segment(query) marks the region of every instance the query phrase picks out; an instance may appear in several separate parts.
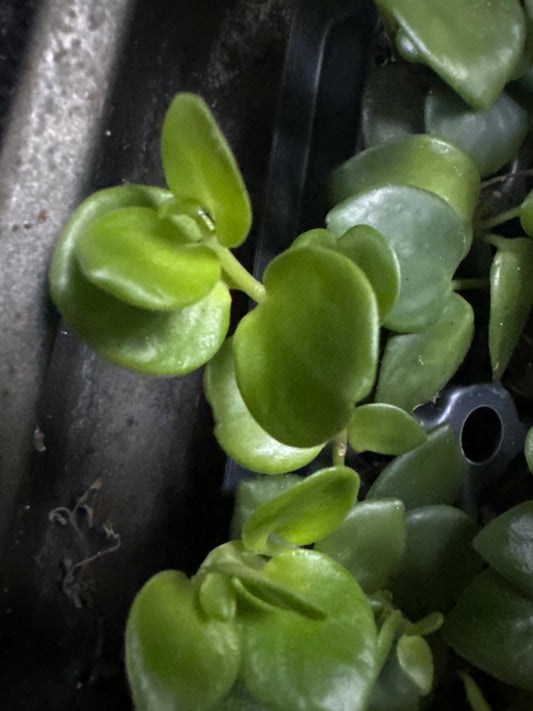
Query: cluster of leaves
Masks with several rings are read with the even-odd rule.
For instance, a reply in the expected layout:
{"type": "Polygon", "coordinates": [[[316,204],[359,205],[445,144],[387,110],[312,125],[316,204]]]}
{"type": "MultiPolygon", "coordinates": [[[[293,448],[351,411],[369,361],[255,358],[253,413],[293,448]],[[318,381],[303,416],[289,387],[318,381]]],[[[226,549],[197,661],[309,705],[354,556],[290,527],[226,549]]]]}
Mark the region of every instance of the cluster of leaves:
{"type": "MultiPolygon", "coordinates": [[[[450,647],[460,656],[466,693],[474,711],[488,708],[467,666],[473,665],[514,688],[513,709],[531,708],[533,685],[533,588],[531,583],[532,503],[527,501],[481,528],[456,506],[465,478],[465,461],[453,432],[445,426],[426,434],[412,412],[435,397],[464,360],[474,335],[474,309],[458,292],[473,287],[490,288],[489,349],[494,379],[503,376],[533,306],[533,192],[510,210],[495,217],[480,196],[481,181],[513,160],[528,131],[533,40],[533,3],[514,0],[379,0],[378,5],[401,60],[380,67],[370,78],[365,97],[363,128],[367,148],[336,169],[331,177],[332,208],[324,226],[302,234],[268,266],[261,284],[240,265],[231,251],[245,240],[251,225],[250,201],[236,162],[206,104],[197,96],[178,94],[167,112],[162,133],[162,159],[169,190],[131,184],[95,193],[76,210],[57,244],[51,268],[51,295],[64,317],[96,352],[113,362],[151,375],[178,375],[205,365],[205,391],[215,414],[215,435],[226,452],[247,469],[270,475],[242,483],[238,493],[233,541],[212,551],[192,579],[172,570],[157,574],[139,592],[128,619],[126,646],[128,674],[137,711],[176,709],[184,711],[413,711],[425,706],[455,660],[450,647]],[[364,501],[358,502],[359,476],[345,464],[346,447],[395,457],[376,479],[364,501]],[[256,304],[228,339],[231,288],[243,290],[256,304]],[[304,479],[291,473],[313,461],[328,444],[333,447],[333,465],[304,479]],[[493,233],[498,224],[518,218],[526,235],[511,238],[493,233]]],[[[533,437],[526,441],[526,459],[533,468],[533,437]]]]}

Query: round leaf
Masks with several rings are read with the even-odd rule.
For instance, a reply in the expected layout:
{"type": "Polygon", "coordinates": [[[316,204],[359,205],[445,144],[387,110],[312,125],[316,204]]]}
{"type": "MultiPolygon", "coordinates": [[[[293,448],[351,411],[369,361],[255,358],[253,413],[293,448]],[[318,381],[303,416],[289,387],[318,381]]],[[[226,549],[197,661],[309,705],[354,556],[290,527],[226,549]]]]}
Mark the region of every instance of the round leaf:
{"type": "Polygon", "coordinates": [[[453,610],[449,613],[442,629],[444,637],[454,650],[472,664],[508,684],[524,689],[533,690],[533,598],[504,579],[498,572],[489,568],[472,581],[453,610]]]}
{"type": "Polygon", "coordinates": [[[216,355],[207,365],[204,377],[204,391],[213,410],[215,421],[214,433],[223,450],[242,466],[255,471],[268,474],[277,474],[292,471],[305,465],[314,459],[321,450],[321,446],[303,449],[289,446],[281,443],[272,437],[254,420],[244,402],[236,382],[232,346],[232,342],[228,339],[216,355]]]}
{"type": "Polygon", "coordinates": [[[386,586],[388,580],[397,571],[405,545],[404,505],[401,501],[392,499],[358,502],[352,509],[336,529],[315,544],[315,548],[330,556],[352,573],[365,592],[369,594],[386,586]]]}
{"type": "Polygon", "coordinates": [[[533,304],[533,242],[526,238],[507,239],[497,238],[498,250],[494,258],[490,273],[491,285],[491,298],[489,328],[489,348],[494,379],[500,379],[507,366],[524,327],[533,304]]]}
{"type": "Polygon", "coordinates": [[[299,545],[307,545],[322,538],[339,525],[350,509],[357,495],[359,488],[359,478],[355,471],[347,467],[337,466],[318,471],[294,486],[259,506],[246,521],[243,528],[242,539],[245,546],[254,552],[272,555],[277,551],[277,545],[269,540],[271,536],[280,537],[284,541],[299,545]]]}
{"type": "Polygon", "coordinates": [[[311,620],[281,609],[243,611],[241,618],[241,631],[243,652],[240,679],[251,694],[272,711],[286,711],[290,709],[305,709],[309,711],[363,711],[369,691],[374,681],[377,632],[370,607],[363,593],[352,576],[334,561],[316,551],[298,549],[278,555],[266,564],[263,571],[271,580],[304,594],[328,613],[323,620],[311,620]]]}
{"type": "Polygon", "coordinates": [[[376,299],[367,278],[349,259],[330,250],[310,247],[289,250],[272,261],[265,273],[266,298],[240,322],[234,337],[234,353],[237,382],[245,403],[255,420],[270,434],[283,443],[297,447],[311,447],[326,442],[346,425],[354,404],[368,393],[373,383],[377,358],[378,318],[376,299]]]}
{"type": "Polygon", "coordinates": [[[425,443],[407,453],[397,457],[384,468],[368,492],[367,501],[389,497],[403,500],[406,510],[433,504],[454,504],[463,481],[467,466],[458,442],[451,428],[446,424],[431,431],[425,443]]]}
{"type": "Polygon", "coordinates": [[[397,455],[405,453],[426,441],[426,433],[422,426],[405,411],[396,406],[380,403],[373,403],[356,408],[348,425],[348,439],[353,448],[358,452],[371,451],[383,454],[397,455]]]}
{"type": "Polygon", "coordinates": [[[206,711],[229,692],[236,678],[240,660],[239,638],[235,624],[204,616],[196,605],[195,592],[190,580],[180,572],[164,571],[151,578],[137,595],[129,615],[126,630],[126,667],[136,709],[140,711],[151,711],[157,709],[179,709],[185,711],[206,711]]]}
{"type": "Polygon", "coordinates": [[[402,635],[398,641],[396,649],[396,654],[399,665],[402,670],[418,689],[421,695],[427,695],[431,690],[433,683],[433,656],[430,648],[424,637],[417,635],[402,635]]]}
{"type": "Polygon", "coordinates": [[[470,346],[474,332],[474,315],[470,304],[457,294],[452,293],[440,318],[426,330],[412,334],[399,335],[391,338],[387,341],[381,365],[376,395],[378,401],[398,406],[409,412],[419,405],[428,402],[434,398],[453,375],[463,360],[470,346]]]}
{"type": "Polygon", "coordinates": [[[196,95],[184,93],[176,96],[166,114],[162,132],[162,156],[165,175],[171,191],[179,198],[193,199],[203,205],[213,220],[218,241],[226,247],[236,247],[246,238],[251,224],[251,210],[249,198],[240,172],[230,148],[205,102],[196,95]]]}
{"type": "Polygon", "coordinates": [[[487,112],[475,112],[454,93],[443,89],[435,89],[430,91],[426,100],[425,111],[426,130],[430,133],[445,139],[456,145],[467,153],[474,161],[482,177],[493,174],[514,158],[527,133],[528,127],[528,113],[508,95],[502,94],[487,112]]]}

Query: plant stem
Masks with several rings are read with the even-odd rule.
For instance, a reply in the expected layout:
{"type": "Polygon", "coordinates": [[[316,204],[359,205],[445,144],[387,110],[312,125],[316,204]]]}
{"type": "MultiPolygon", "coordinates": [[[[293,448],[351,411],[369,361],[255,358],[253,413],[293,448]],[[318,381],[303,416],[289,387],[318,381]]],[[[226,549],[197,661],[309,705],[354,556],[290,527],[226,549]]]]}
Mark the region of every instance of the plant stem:
{"type": "Polygon", "coordinates": [[[214,237],[205,241],[206,246],[213,250],[219,259],[222,269],[235,285],[238,288],[248,295],[251,299],[258,303],[264,300],[266,293],[265,287],[248,272],[228,248],[222,246],[214,237]]]}
{"type": "Polygon", "coordinates": [[[333,440],[333,466],[344,466],[347,449],[347,429],[343,429],[337,434],[333,440]]]}
{"type": "Polygon", "coordinates": [[[490,287],[490,282],[489,278],[485,277],[479,277],[481,278],[476,278],[458,279],[452,280],[452,289],[455,291],[459,291],[475,289],[484,289],[490,287]]]}
{"type": "Polygon", "coordinates": [[[479,229],[484,230],[488,230],[494,227],[504,223],[519,216],[520,212],[520,206],[517,206],[486,220],[482,220],[478,225],[479,229]]]}

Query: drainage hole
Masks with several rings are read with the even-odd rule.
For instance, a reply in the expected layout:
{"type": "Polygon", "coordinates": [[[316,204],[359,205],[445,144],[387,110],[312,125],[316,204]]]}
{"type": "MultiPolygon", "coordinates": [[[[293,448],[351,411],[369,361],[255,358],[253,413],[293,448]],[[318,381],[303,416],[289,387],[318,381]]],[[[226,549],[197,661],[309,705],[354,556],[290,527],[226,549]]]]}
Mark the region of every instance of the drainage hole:
{"type": "Polygon", "coordinates": [[[496,453],[500,446],[502,437],[502,422],[497,412],[493,409],[489,407],[483,406],[472,411],[464,422],[461,434],[461,445],[464,456],[470,461],[474,463],[481,463],[487,461],[496,453]]]}

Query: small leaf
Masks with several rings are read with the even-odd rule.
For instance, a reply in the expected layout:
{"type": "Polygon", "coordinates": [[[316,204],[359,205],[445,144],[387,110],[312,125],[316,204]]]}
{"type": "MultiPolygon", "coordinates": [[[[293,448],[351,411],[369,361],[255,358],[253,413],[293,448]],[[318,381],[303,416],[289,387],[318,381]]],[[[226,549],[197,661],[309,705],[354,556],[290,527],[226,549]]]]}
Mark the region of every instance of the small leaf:
{"type": "Polygon", "coordinates": [[[400,667],[406,675],[415,685],[419,690],[422,695],[427,695],[431,690],[433,683],[434,668],[433,667],[433,656],[430,647],[424,638],[418,635],[402,635],[398,641],[396,649],[396,654],[400,667]]]}
{"type": "Polygon", "coordinates": [[[458,672],[458,673],[464,684],[466,695],[472,711],[492,711],[475,681],[470,675],[465,672],[458,672]]]}
{"type": "Polygon", "coordinates": [[[234,350],[236,377],[244,402],[259,425],[280,442],[296,447],[311,447],[319,445],[332,437],[346,425],[354,404],[368,393],[373,383],[377,359],[378,327],[378,312],[374,293],[366,277],[349,259],[333,251],[316,247],[303,247],[288,250],[271,262],[265,273],[266,298],[251,312],[242,319],[234,335],[234,350]]]}
{"type": "Polygon", "coordinates": [[[427,437],[424,428],[406,412],[397,406],[380,403],[373,403],[356,408],[348,425],[348,438],[351,445],[357,452],[371,451],[383,454],[395,455],[402,454],[425,442],[427,437]]]}
{"type": "Polygon", "coordinates": [[[489,348],[494,379],[501,379],[519,339],[533,305],[533,242],[526,238],[507,239],[503,238],[491,238],[497,242],[498,250],[493,261],[490,277],[491,281],[491,300],[489,326],[489,348]]]}
{"type": "Polygon", "coordinates": [[[449,425],[442,425],[429,433],[427,441],[423,444],[407,453],[397,457],[384,468],[368,492],[367,501],[391,497],[402,500],[407,510],[433,504],[454,504],[465,475],[467,465],[456,437],[449,425]]]}
{"type": "Polygon", "coordinates": [[[350,571],[368,595],[386,586],[388,581],[398,568],[405,546],[405,538],[404,507],[401,501],[393,499],[382,499],[371,501],[364,501],[355,505],[336,529],[316,543],[315,548],[330,556],[350,571]]]}
{"type": "Polygon", "coordinates": [[[533,236],[533,190],[531,190],[523,201],[520,206],[520,215],[519,215],[521,224],[526,233],[531,237],[533,236]]]}
{"type": "Polygon", "coordinates": [[[528,430],[525,441],[524,452],[527,464],[529,469],[532,474],[533,472],[533,426],[528,430]]]}
{"type": "Polygon", "coordinates": [[[232,342],[229,338],[216,355],[207,365],[204,376],[204,388],[206,396],[213,410],[215,421],[214,433],[220,445],[228,455],[241,465],[253,471],[269,474],[280,474],[298,469],[313,460],[321,450],[321,446],[303,449],[289,446],[279,442],[258,425],[251,415],[243,400],[236,382],[232,346],[232,342]]]}
{"type": "Polygon", "coordinates": [[[376,400],[394,405],[410,412],[416,407],[433,399],[451,378],[463,360],[470,346],[474,332],[474,317],[471,305],[457,294],[452,293],[440,318],[425,330],[412,334],[399,335],[391,338],[387,341],[381,365],[376,394],[376,400]]]}
{"type": "Polygon", "coordinates": [[[276,544],[269,541],[269,537],[273,535],[293,544],[306,545],[314,542],[322,538],[339,525],[350,509],[357,495],[359,488],[359,478],[355,471],[347,467],[336,466],[318,471],[294,486],[259,506],[246,521],[243,528],[242,539],[245,546],[255,552],[271,555],[276,552],[276,544]]]}
{"type": "Polygon", "coordinates": [[[169,187],[176,197],[196,200],[206,209],[214,223],[218,242],[227,247],[236,247],[246,238],[251,224],[251,211],[249,198],[240,172],[233,155],[213,116],[204,101],[196,95],[184,93],[176,96],[166,114],[162,132],[162,157],[165,174],[169,187]]]}
{"type": "Polygon", "coordinates": [[[218,619],[222,621],[228,621],[234,618],[236,609],[236,596],[226,576],[213,572],[208,572],[201,580],[198,590],[198,599],[202,609],[207,616],[218,619]]]}

